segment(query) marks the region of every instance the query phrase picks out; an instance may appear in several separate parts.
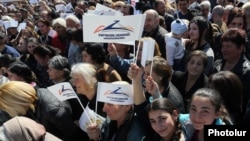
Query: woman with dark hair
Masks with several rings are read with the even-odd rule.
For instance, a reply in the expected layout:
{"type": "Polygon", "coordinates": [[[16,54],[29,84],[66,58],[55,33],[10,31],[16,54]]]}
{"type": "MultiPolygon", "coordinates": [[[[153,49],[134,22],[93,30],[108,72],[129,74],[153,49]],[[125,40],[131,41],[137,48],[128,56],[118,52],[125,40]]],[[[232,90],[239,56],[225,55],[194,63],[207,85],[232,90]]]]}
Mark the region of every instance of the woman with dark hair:
{"type": "Polygon", "coordinates": [[[229,27],[227,28],[232,28],[245,29],[246,25],[246,19],[242,9],[238,8],[239,7],[234,7],[234,8],[230,10],[228,16],[226,24],[229,27]]]}
{"type": "Polygon", "coordinates": [[[167,95],[163,96],[160,91],[161,90],[158,83],[151,78],[156,74],[152,74],[152,77],[148,75],[146,82],[146,88],[147,92],[151,94],[153,98],[150,102],[146,99],[145,91],[141,83],[141,76],[142,72],[140,68],[134,64],[132,64],[128,72],[128,76],[133,80],[133,90],[135,94],[134,97],[135,110],[138,117],[145,127],[146,132],[145,141],[149,141],[153,140],[155,141],[159,140],[168,141],[184,141],[185,139],[182,129],[179,122],[179,113],[181,109],[178,102],[182,102],[181,99],[177,99],[174,95],[178,95],[178,93],[171,93],[167,95]]]}
{"type": "Polygon", "coordinates": [[[19,42],[17,48],[21,55],[19,58],[19,59],[30,67],[35,67],[31,65],[36,62],[33,56],[29,53],[28,48],[28,40],[30,39],[24,36],[22,36],[21,38],[20,36],[19,42]]]}
{"type": "Polygon", "coordinates": [[[221,71],[219,72],[214,74],[210,76],[209,81],[209,87],[214,89],[218,91],[222,98],[224,106],[225,106],[229,113],[230,118],[231,117],[233,124],[237,125],[241,123],[242,123],[243,116],[242,111],[242,84],[239,78],[233,73],[229,71],[221,71]]]}
{"type": "Polygon", "coordinates": [[[11,81],[22,81],[27,83],[33,86],[33,87],[37,87],[37,79],[34,73],[25,63],[18,61],[19,62],[14,62],[10,64],[8,68],[7,67],[8,79],[11,81]]]}
{"type": "Polygon", "coordinates": [[[216,90],[209,88],[201,88],[196,91],[192,96],[190,105],[189,112],[188,114],[180,114],[180,121],[183,127],[186,132],[185,133],[186,139],[189,141],[204,141],[205,124],[206,125],[232,125],[231,119],[228,115],[227,109],[225,107],[222,102],[222,99],[220,95],[216,90]]]}
{"type": "MultiPolygon", "coordinates": [[[[208,20],[202,16],[196,16],[190,21],[189,26],[189,35],[190,39],[186,41],[185,50],[185,54],[186,58],[190,52],[194,50],[200,50],[204,52],[207,56],[207,65],[205,69],[205,74],[209,76],[213,69],[214,59],[214,53],[211,47],[212,45],[212,27],[208,20]]],[[[183,58],[186,59],[185,57],[183,58]]]]}
{"type": "Polygon", "coordinates": [[[39,74],[37,74],[38,80],[38,82],[39,86],[43,88],[46,87],[50,86],[54,84],[52,80],[49,79],[48,72],[47,73],[48,66],[48,62],[53,56],[58,55],[60,51],[58,49],[51,46],[45,45],[39,45],[38,47],[34,48],[33,53],[34,56],[39,65],[37,69],[39,70],[39,74]]]}
{"type": "Polygon", "coordinates": [[[177,88],[173,85],[171,81],[172,69],[171,67],[164,58],[158,56],[154,56],[153,60],[148,60],[145,65],[144,70],[137,65],[133,63],[132,63],[130,68],[128,72],[128,77],[133,80],[135,79],[133,76],[135,75],[140,78],[136,78],[136,81],[132,82],[137,84],[136,89],[145,89],[145,97],[148,102],[153,100],[154,98],[159,97],[166,97],[170,99],[179,110],[182,114],[185,111],[183,99],[180,93],[177,88]],[[152,88],[153,84],[157,85],[157,91],[154,91],[152,88]],[[142,82],[146,82],[143,85],[142,82]],[[141,75],[140,77],[138,76],[141,75]]]}
{"type": "Polygon", "coordinates": [[[108,82],[121,81],[122,79],[120,75],[115,69],[105,62],[106,60],[106,54],[105,50],[101,44],[93,43],[89,43],[85,44],[82,50],[83,62],[94,64],[98,72],[100,78],[99,81],[108,82]]]}
{"type": "Polygon", "coordinates": [[[191,51],[188,57],[187,56],[186,71],[184,72],[180,71],[176,71],[173,73],[171,81],[176,87],[180,92],[183,98],[185,106],[185,111],[187,114],[188,110],[188,106],[191,98],[194,92],[198,89],[207,86],[208,82],[208,78],[204,73],[207,63],[207,56],[204,52],[199,50],[194,50],[196,51],[191,51]]]}
{"type": "Polygon", "coordinates": [[[180,122],[179,119],[179,112],[178,110],[171,101],[167,98],[158,98],[160,99],[156,99],[151,103],[149,104],[147,108],[149,121],[153,130],[159,135],[161,136],[163,141],[185,141],[184,133],[180,122]]]}
{"type": "Polygon", "coordinates": [[[38,33],[40,35],[39,40],[39,42],[43,44],[52,45],[52,41],[53,37],[57,34],[55,30],[52,29],[50,21],[49,21],[45,19],[39,19],[37,22],[37,26],[39,30],[38,33]]]}
{"type": "Polygon", "coordinates": [[[52,46],[59,49],[62,52],[64,52],[65,48],[65,46],[60,42],[58,34],[51,26],[51,25],[50,21],[43,19],[41,19],[37,21],[37,25],[40,33],[39,42],[42,44],[44,44],[52,46]]]}
{"type": "Polygon", "coordinates": [[[45,45],[41,45],[39,46],[33,50],[33,54],[38,63],[43,66],[47,67],[48,64],[48,60],[54,56],[59,54],[61,52],[58,49],[51,46],[45,45]]]}
{"type": "Polygon", "coordinates": [[[81,49],[79,48],[83,47],[83,34],[82,29],[72,29],[68,30],[68,35],[70,39],[70,42],[68,48],[68,54],[67,58],[69,59],[69,63],[72,65],[74,65],[74,64],[82,62],[82,58],[81,49]]]}

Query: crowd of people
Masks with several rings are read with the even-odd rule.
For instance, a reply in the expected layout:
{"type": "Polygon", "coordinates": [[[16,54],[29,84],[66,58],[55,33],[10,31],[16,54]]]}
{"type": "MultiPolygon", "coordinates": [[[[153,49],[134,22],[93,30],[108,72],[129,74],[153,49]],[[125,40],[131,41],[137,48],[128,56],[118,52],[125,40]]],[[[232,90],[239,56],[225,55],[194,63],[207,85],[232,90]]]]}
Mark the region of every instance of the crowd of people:
{"type": "Polygon", "coordinates": [[[204,125],[250,125],[250,64],[250,2],[243,2],[236,0],[177,0],[171,3],[166,0],[143,0],[138,2],[122,0],[41,0],[37,1],[29,0],[12,0],[8,2],[0,2],[0,140],[10,141],[15,140],[52,140],[75,141],[80,140],[105,141],[204,141],[204,125]],[[101,4],[118,12],[125,16],[140,14],[146,14],[142,36],[139,40],[135,40],[135,46],[115,42],[111,43],[85,42],[83,36],[83,29],[84,21],[81,17],[90,10],[95,10],[97,4],[101,4]],[[112,84],[130,84],[133,88],[133,104],[126,105],[103,102],[97,102],[98,82],[104,82],[112,84]],[[60,101],[46,88],[67,81],[75,91],[78,98],[60,101]],[[79,121],[84,110],[81,106],[87,106],[106,119],[101,126],[94,123],[87,126],[85,131],[79,126],[79,121]],[[145,64],[141,64],[145,40],[155,40],[153,58],[148,58],[145,64]],[[64,10],[57,8],[64,6],[64,10]],[[19,28],[24,23],[25,27],[19,28]]]}

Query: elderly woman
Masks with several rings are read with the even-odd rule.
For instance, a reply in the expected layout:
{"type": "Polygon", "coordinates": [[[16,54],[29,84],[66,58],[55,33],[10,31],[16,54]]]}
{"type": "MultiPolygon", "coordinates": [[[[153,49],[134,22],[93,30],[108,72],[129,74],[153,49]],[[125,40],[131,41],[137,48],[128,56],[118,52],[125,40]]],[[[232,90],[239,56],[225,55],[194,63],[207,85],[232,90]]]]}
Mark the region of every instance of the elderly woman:
{"type": "Polygon", "coordinates": [[[243,114],[250,97],[250,89],[249,85],[250,81],[250,73],[249,60],[245,57],[244,52],[246,41],[246,35],[245,31],[237,28],[231,28],[224,32],[221,39],[222,45],[221,49],[222,59],[215,60],[215,64],[214,69],[215,67],[214,73],[221,71],[230,71],[237,75],[240,79],[243,85],[243,114]]]}
{"type": "MultiPolygon", "coordinates": [[[[94,65],[93,65],[89,63],[78,63],[74,65],[73,65],[71,69],[72,84],[75,88],[76,92],[78,95],[80,99],[83,106],[85,107],[88,105],[90,109],[95,110],[96,108],[96,102],[97,86],[98,80],[97,75],[98,73],[94,65]]],[[[103,103],[99,103],[97,108],[98,114],[104,117],[106,117],[106,115],[103,111],[102,113],[103,103]]],[[[78,115],[77,118],[80,118],[79,112],[77,115],[78,115]]],[[[81,111],[80,114],[82,113],[81,111]]]]}
{"type": "Polygon", "coordinates": [[[61,82],[65,82],[70,81],[70,75],[71,67],[67,58],[60,55],[57,55],[53,57],[48,61],[48,67],[47,71],[49,76],[49,79],[53,81],[56,84],[61,82]]]}
{"type": "Polygon", "coordinates": [[[67,36],[66,26],[66,22],[65,19],[62,18],[58,18],[52,21],[52,25],[53,29],[57,32],[58,40],[58,46],[60,47],[61,53],[63,56],[67,56],[67,53],[66,48],[68,41],[69,43],[69,38],[67,36]]]}

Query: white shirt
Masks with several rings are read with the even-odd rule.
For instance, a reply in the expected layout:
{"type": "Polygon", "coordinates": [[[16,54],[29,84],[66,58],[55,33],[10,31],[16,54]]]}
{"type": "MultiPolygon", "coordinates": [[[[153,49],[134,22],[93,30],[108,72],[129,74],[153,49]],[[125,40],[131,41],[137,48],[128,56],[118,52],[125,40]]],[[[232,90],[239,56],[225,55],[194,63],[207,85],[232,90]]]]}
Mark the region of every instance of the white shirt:
{"type": "Polygon", "coordinates": [[[176,59],[182,59],[182,58],[184,55],[184,43],[183,39],[179,39],[174,37],[173,36],[171,32],[166,34],[165,34],[166,50],[166,54],[168,63],[172,66],[173,66],[175,58],[176,59]]]}

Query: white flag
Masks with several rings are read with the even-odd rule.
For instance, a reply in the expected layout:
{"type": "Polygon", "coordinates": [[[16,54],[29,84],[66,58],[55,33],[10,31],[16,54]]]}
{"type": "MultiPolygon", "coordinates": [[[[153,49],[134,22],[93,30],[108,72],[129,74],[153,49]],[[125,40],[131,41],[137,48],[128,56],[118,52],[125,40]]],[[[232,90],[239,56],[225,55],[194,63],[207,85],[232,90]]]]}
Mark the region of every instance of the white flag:
{"type": "Polygon", "coordinates": [[[97,95],[97,101],[105,102],[106,103],[122,105],[127,105],[134,104],[133,98],[133,94],[132,85],[128,84],[117,84],[101,82],[98,82],[97,95]]]}
{"type": "Polygon", "coordinates": [[[119,11],[113,9],[104,5],[98,3],[97,2],[96,7],[94,11],[96,11],[95,14],[99,15],[103,15],[118,16],[123,16],[123,13],[119,11]],[[114,14],[111,14],[112,13],[114,14]]]}
{"type": "Polygon", "coordinates": [[[61,101],[63,101],[74,98],[78,98],[74,90],[69,82],[65,82],[57,84],[56,84],[52,86],[46,88],[49,90],[49,91],[61,101]]]}
{"type": "Polygon", "coordinates": [[[39,0],[29,0],[30,4],[38,4],[39,0]]]}
{"type": "Polygon", "coordinates": [[[142,32],[144,26],[145,20],[146,15],[144,14],[135,15],[127,16],[102,16],[86,14],[87,15],[83,15],[83,41],[86,42],[100,42],[104,43],[119,42],[123,42],[139,40],[141,38],[142,32]]]}
{"type": "Polygon", "coordinates": [[[9,20],[11,21],[3,21],[4,27],[6,30],[11,27],[17,28],[18,26],[18,21],[14,20],[9,20]]]}
{"type": "Polygon", "coordinates": [[[19,32],[24,29],[26,28],[27,23],[23,22],[24,23],[20,23],[17,28],[18,32],[19,32]]]}
{"type": "Polygon", "coordinates": [[[154,55],[155,41],[156,40],[151,39],[147,39],[143,41],[142,55],[141,58],[141,65],[145,67],[146,61],[148,60],[152,60],[154,55]]]}
{"type": "Polygon", "coordinates": [[[71,3],[68,3],[65,7],[65,12],[68,13],[66,12],[74,13],[74,9],[71,3]]]}
{"type": "Polygon", "coordinates": [[[80,118],[79,121],[80,128],[84,131],[87,132],[87,127],[93,123],[95,123],[96,121],[96,123],[99,127],[100,129],[102,124],[105,120],[105,118],[97,114],[92,110],[87,106],[89,105],[87,105],[80,118]]]}

